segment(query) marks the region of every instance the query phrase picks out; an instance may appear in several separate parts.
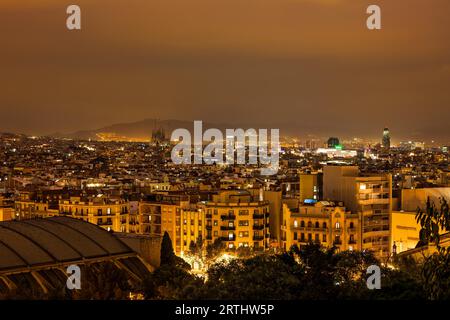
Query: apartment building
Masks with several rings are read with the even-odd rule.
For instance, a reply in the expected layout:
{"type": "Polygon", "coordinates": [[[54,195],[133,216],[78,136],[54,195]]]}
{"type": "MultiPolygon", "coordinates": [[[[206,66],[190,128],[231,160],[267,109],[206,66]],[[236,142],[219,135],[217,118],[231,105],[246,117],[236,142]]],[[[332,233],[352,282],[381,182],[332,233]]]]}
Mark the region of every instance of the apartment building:
{"type": "Polygon", "coordinates": [[[323,167],[324,177],[324,199],[338,199],[344,202],[347,209],[356,214],[361,214],[362,222],[361,234],[362,240],[362,250],[372,250],[378,258],[384,260],[389,258],[392,252],[390,227],[391,223],[392,201],[392,178],[391,174],[367,175],[360,174],[357,166],[332,166],[328,165],[323,167]]]}
{"type": "Polygon", "coordinates": [[[123,232],[129,232],[129,203],[122,199],[116,199],[104,196],[96,196],[94,197],[71,197],[67,200],[60,200],[59,205],[59,212],[55,215],[52,211],[47,216],[52,216],[56,215],[63,216],[68,216],[98,225],[108,231],[123,232]]]}
{"type": "Polygon", "coordinates": [[[283,204],[283,211],[282,240],[284,249],[288,250],[294,245],[300,247],[309,243],[316,243],[329,248],[335,246],[338,251],[353,250],[361,250],[362,245],[361,232],[361,215],[346,210],[342,203],[326,201],[321,201],[310,205],[301,205],[297,207],[290,208],[287,204],[283,204]]]}
{"type": "Polygon", "coordinates": [[[176,254],[181,254],[189,249],[191,242],[203,241],[204,233],[205,218],[197,209],[196,204],[191,204],[189,196],[185,195],[153,194],[147,196],[144,200],[139,203],[139,214],[138,216],[139,232],[137,233],[163,236],[166,231],[169,234],[176,254]]]}
{"type": "Polygon", "coordinates": [[[210,244],[219,239],[226,243],[227,250],[234,250],[241,247],[250,247],[257,251],[262,251],[269,247],[269,202],[262,200],[258,190],[226,190],[214,195],[212,201],[206,201],[198,204],[199,208],[206,218],[206,243],[210,244]]]}

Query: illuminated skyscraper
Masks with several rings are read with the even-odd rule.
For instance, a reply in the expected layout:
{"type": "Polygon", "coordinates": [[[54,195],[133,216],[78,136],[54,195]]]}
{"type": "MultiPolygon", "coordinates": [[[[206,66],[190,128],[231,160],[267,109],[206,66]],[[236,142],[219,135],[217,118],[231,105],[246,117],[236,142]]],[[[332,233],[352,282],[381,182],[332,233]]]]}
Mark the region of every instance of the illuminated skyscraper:
{"type": "Polygon", "coordinates": [[[382,143],[382,147],[385,149],[390,149],[390,133],[388,128],[384,128],[383,133],[382,143]]]}

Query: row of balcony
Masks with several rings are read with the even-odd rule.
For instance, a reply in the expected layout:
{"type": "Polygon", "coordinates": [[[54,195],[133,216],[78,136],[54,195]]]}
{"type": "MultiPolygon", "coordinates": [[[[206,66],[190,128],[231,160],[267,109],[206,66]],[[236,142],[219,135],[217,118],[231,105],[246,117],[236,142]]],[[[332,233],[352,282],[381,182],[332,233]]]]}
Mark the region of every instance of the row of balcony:
{"type": "MultiPolygon", "coordinates": [[[[236,219],[236,215],[233,215],[230,214],[226,215],[221,215],[221,219],[224,220],[234,220],[236,219]]],[[[254,219],[263,219],[267,217],[267,215],[265,214],[253,214],[252,217],[254,219]]]]}
{"type": "MultiPolygon", "coordinates": [[[[266,236],[262,235],[258,236],[254,236],[252,237],[253,241],[260,241],[264,240],[264,239],[269,237],[269,236],[267,233],[266,236]]],[[[223,241],[236,241],[236,237],[231,237],[233,238],[227,237],[220,237],[220,240],[223,241]]],[[[208,235],[207,238],[208,240],[208,235]]],[[[210,238],[209,240],[211,240],[210,238]]]]}

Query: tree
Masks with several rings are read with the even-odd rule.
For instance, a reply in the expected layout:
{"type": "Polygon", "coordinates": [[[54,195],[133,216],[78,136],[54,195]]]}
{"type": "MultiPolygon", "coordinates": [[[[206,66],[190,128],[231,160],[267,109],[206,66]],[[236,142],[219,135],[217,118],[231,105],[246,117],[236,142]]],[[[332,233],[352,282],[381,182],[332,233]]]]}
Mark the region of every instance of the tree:
{"type": "Polygon", "coordinates": [[[232,300],[237,299],[241,300],[248,299],[295,299],[298,292],[302,290],[302,284],[300,274],[303,274],[303,268],[292,259],[283,255],[276,255],[262,254],[246,259],[234,259],[228,262],[224,261],[214,263],[208,270],[208,274],[207,281],[201,290],[200,298],[211,299],[227,299],[232,300]]]}
{"type": "Polygon", "coordinates": [[[203,241],[201,236],[199,236],[195,242],[192,239],[189,246],[189,252],[192,256],[196,256],[201,258],[202,255],[203,241]]]}
{"type": "Polygon", "coordinates": [[[212,260],[216,259],[219,255],[221,255],[224,250],[226,246],[225,245],[220,239],[216,239],[213,243],[208,245],[206,249],[206,256],[208,260],[212,260]]]}
{"type": "Polygon", "coordinates": [[[81,291],[76,290],[72,291],[72,299],[93,300],[123,300],[128,299],[129,293],[132,289],[130,278],[124,270],[118,268],[113,262],[108,261],[89,265],[83,267],[84,280],[82,282],[81,291]]]}
{"type": "Polygon", "coordinates": [[[175,260],[175,254],[174,254],[172,242],[169,235],[167,231],[164,233],[161,245],[160,265],[170,265],[174,264],[175,260]]]}
{"type": "Polygon", "coordinates": [[[422,273],[424,284],[424,288],[429,299],[435,300],[442,299],[450,299],[450,247],[444,248],[440,243],[442,231],[450,232],[450,217],[449,206],[445,198],[440,198],[440,209],[428,198],[425,211],[418,209],[416,220],[421,224],[420,240],[420,244],[435,245],[437,252],[425,258],[423,266],[422,273]]]}

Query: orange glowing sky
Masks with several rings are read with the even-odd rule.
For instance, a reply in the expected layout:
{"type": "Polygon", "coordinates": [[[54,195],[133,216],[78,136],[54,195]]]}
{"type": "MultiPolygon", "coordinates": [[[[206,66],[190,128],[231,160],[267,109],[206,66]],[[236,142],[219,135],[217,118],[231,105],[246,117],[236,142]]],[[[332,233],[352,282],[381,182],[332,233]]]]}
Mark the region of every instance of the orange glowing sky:
{"type": "Polygon", "coordinates": [[[66,132],[149,118],[192,120],[197,119],[211,122],[250,123],[284,127],[310,133],[329,135],[378,136],[382,127],[389,126],[393,134],[404,137],[450,138],[448,120],[450,116],[450,0],[394,0],[151,0],[76,0],[69,2],[58,0],[0,0],[0,131],[36,133],[66,132]],[[71,3],[81,6],[83,29],[80,33],[65,30],[66,7],[71,3]],[[382,31],[370,31],[365,28],[366,9],[369,4],[378,4],[382,9],[382,31]]]}

